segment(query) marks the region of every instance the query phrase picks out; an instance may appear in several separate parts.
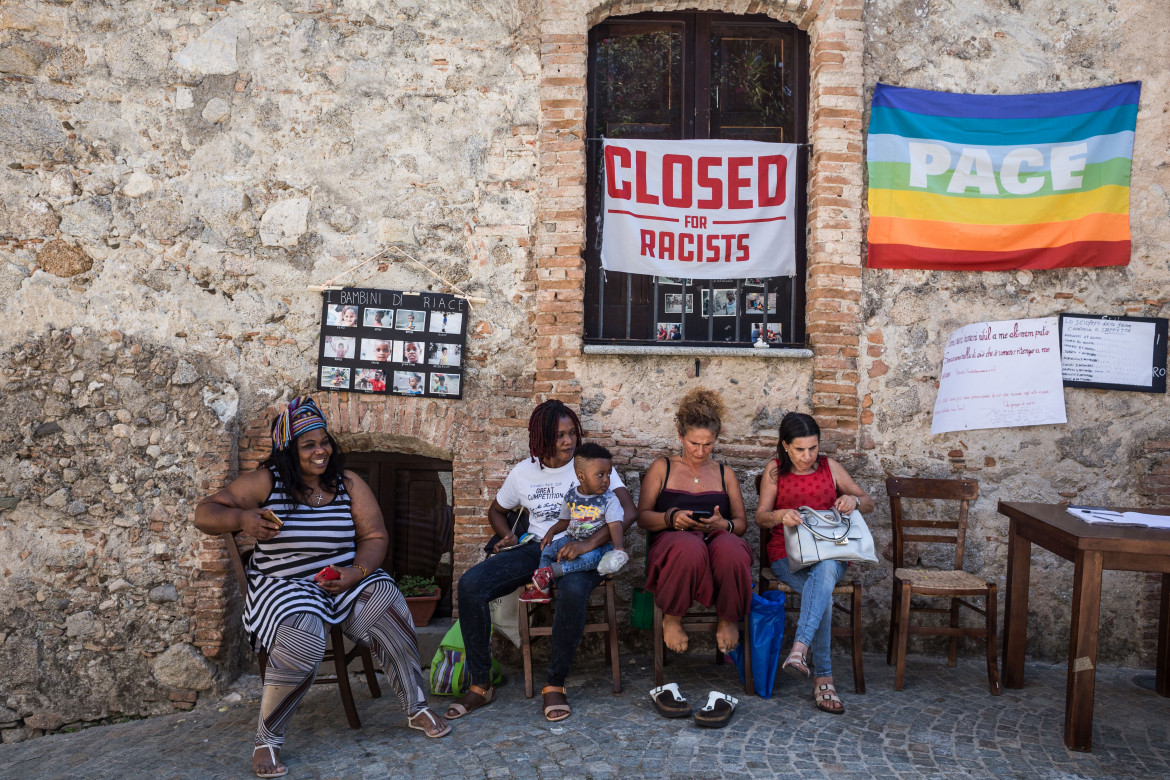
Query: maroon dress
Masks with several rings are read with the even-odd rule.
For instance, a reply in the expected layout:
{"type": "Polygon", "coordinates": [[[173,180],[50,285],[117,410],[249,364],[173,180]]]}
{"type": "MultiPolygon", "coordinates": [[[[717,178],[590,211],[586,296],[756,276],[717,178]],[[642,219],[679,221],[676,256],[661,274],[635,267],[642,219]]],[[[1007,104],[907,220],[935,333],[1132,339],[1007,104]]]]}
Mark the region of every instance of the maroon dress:
{"type": "MultiPolygon", "coordinates": [[[[646,589],[655,594],[655,603],[666,615],[683,616],[695,600],[707,607],[714,605],[718,617],[731,622],[739,622],[744,618],[752,591],[750,549],[742,538],[725,530],[717,530],[708,534],[698,531],[666,530],[650,533],[646,589]]],[[[653,509],[662,513],[674,507],[686,510],[714,510],[717,506],[722,516],[729,517],[731,509],[725,481],[724,466],[719,465],[723,490],[695,493],[666,489],[670,474],[670,461],[668,457],[666,477],[653,509]]]]}

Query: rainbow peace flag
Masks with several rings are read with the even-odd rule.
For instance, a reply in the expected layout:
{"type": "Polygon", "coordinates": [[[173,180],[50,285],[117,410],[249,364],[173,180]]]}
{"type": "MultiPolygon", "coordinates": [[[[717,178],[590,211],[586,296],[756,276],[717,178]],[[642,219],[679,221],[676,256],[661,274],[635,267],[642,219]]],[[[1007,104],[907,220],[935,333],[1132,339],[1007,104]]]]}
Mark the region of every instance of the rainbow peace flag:
{"type": "Polygon", "coordinates": [[[1049,269],[1058,267],[1127,265],[1130,257],[1129,188],[1140,81],[1061,93],[1018,95],[962,95],[877,85],[873,96],[868,141],[869,202],[868,267],[958,270],[1049,269]]]}

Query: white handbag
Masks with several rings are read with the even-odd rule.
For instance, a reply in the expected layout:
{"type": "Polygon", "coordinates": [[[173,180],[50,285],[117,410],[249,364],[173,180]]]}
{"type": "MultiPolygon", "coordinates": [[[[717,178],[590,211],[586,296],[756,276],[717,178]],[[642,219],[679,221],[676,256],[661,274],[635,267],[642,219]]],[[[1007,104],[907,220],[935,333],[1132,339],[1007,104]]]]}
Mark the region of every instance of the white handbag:
{"type": "Polygon", "coordinates": [[[785,526],[784,533],[789,569],[794,572],[822,561],[831,559],[861,563],[877,564],[873,538],[861,513],[855,509],[845,517],[835,507],[821,512],[805,506],[799,508],[803,520],[802,524],[793,527],[785,526]]]}

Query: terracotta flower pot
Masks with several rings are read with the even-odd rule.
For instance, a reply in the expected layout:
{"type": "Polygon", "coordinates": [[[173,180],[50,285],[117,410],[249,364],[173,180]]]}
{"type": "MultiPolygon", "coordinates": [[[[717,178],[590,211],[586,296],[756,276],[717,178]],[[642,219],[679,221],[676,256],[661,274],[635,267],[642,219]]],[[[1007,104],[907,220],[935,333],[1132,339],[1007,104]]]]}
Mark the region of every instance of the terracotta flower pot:
{"type": "Polygon", "coordinates": [[[431,595],[405,596],[415,627],[420,627],[428,625],[441,597],[441,589],[436,587],[431,595]]]}

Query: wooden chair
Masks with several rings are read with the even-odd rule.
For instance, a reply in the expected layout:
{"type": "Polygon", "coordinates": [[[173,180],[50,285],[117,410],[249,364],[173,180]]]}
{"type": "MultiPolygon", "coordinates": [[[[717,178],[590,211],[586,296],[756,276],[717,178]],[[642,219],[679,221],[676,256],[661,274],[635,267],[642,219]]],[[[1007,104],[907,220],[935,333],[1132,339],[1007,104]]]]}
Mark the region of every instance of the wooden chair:
{"type": "MultiPolygon", "coordinates": [[[[375,667],[369,647],[355,645],[349,652],[345,652],[344,635],[339,624],[329,625],[329,644],[322,659],[322,663],[334,663],[334,675],[318,675],[313,684],[337,684],[349,726],[358,730],[361,726],[354,702],[347,672],[348,665],[360,655],[369,690],[373,698],[380,698],[381,690],[375,676],[375,667]]],[[[234,576],[243,598],[247,592],[246,562],[251,558],[252,550],[241,551],[234,533],[220,534],[225,539],[234,576]]],[[[266,651],[261,650],[258,654],[261,679],[263,683],[268,659],[266,651]]]]}
{"type": "Polygon", "coordinates": [[[969,504],[978,498],[978,482],[965,479],[921,479],[890,476],[885,483],[890,500],[894,540],[894,575],[887,657],[887,664],[896,663],[895,690],[903,690],[908,635],[913,634],[949,637],[948,666],[954,666],[957,658],[957,642],[960,637],[979,637],[985,642],[989,685],[992,696],[1001,693],[997,664],[997,644],[996,627],[997,605],[996,584],[962,570],[969,504]],[[952,569],[932,569],[905,566],[905,547],[908,542],[950,545],[954,547],[952,569]],[[921,499],[958,502],[958,519],[908,519],[903,512],[902,499],[921,499]],[[909,619],[912,612],[949,614],[949,624],[945,626],[911,625],[909,619]],[[951,598],[950,608],[912,607],[911,600],[914,595],[951,598]],[[984,616],[984,626],[976,628],[959,627],[960,607],[969,609],[984,616]],[[963,597],[980,597],[986,598],[986,609],[981,609],[963,597]],[[930,529],[923,532],[906,531],[908,529],[930,529]]]}
{"type": "MultiPolygon", "coordinates": [[[[612,689],[615,694],[621,692],[620,663],[618,647],[618,628],[616,608],[616,598],[612,576],[606,576],[594,590],[594,594],[600,589],[603,595],[602,603],[596,604],[591,601],[587,609],[591,612],[603,611],[604,622],[590,622],[588,619],[583,633],[607,633],[606,658],[610,664],[612,676],[612,689]]],[[[521,652],[523,661],[526,697],[530,698],[534,697],[533,669],[531,646],[532,637],[552,636],[552,626],[531,626],[530,621],[533,607],[538,605],[520,602],[521,611],[519,625],[521,640],[521,652]]],[[[556,585],[553,581],[553,600],[549,606],[555,609],[556,597],[556,585]]]]}
{"type": "MultiPolygon", "coordinates": [[[[861,606],[862,602],[862,585],[847,576],[834,587],[833,612],[839,612],[847,617],[847,624],[831,627],[831,637],[843,639],[849,642],[856,694],[866,693],[864,676],[863,659],[861,606]],[[849,596],[849,608],[836,602],[837,596],[849,596]]],[[[767,549],[773,530],[769,528],[760,528],[759,579],[761,591],[776,590],[785,593],[785,611],[799,614],[800,608],[799,600],[801,595],[776,577],[767,564],[767,549]]],[[[762,473],[754,478],[758,497],[762,473]]]]}

